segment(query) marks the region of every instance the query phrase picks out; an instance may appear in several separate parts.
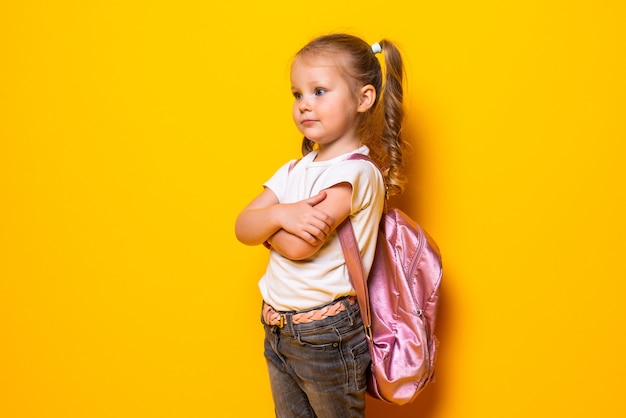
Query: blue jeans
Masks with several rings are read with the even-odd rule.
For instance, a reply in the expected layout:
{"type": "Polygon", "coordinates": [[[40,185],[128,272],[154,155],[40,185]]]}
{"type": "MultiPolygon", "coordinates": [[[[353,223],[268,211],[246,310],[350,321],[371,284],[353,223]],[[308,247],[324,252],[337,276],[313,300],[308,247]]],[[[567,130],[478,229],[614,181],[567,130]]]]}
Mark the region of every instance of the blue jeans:
{"type": "Polygon", "coordinates": [[[357,303],[351,306],[345,301],[346,309],[335,316],[305,324],[293,324],[288,314],[283,328],[265,325],[265,352],[277,418],[360,418],[364,416],[367,379],[366,375],[370,362],[370,354],[357,303]]]}

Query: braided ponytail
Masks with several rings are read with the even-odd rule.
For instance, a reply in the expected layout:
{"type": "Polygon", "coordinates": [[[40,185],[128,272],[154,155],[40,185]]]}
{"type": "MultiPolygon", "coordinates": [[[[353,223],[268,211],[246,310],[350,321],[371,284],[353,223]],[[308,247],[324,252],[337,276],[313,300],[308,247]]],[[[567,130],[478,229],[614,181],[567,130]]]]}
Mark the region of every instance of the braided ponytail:
{"type": "Polygon", "coordinates": [[[401,56],[397,48],[389,40],[381,40],[381,44],[385,62],[386,71],[381,103],[383,110],[383,116],[384,124],[381,139],[387,158],[387,168],[385,175],[389,195],[396,195],[402,193],[407,180],[403,173],[404,163],[403,158],[406,145],[401,135],[404,116],[403,103],[403,65],[401,56]]]}

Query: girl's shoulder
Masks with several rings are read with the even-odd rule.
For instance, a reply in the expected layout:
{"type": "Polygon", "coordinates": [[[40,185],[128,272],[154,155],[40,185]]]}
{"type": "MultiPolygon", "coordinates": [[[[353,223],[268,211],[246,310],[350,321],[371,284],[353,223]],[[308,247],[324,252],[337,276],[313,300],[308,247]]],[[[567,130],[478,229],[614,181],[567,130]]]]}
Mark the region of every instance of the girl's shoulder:
{"type": "Polygon", "coordinates": [[[373,161],[366,156],[363,158],[359,156],[350,155],[333,165],[330,169],[333,178],[341,178],[353,184],[356,182],[361,183],[382,182],[382,175],[380,171],[373,161]]]}
{"type": "Polygon", "coordinates": [[[342,163],[354,169],[368,173],[376,172],[380,172],[379,168],[369,155],[369,150],[365,145],[355,152],[349,154],[343,159],[342,163]]]}

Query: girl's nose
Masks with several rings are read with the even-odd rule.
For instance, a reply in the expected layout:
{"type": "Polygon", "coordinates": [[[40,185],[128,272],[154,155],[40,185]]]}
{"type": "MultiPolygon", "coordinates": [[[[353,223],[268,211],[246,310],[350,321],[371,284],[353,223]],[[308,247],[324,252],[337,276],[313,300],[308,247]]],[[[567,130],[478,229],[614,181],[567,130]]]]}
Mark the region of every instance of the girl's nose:
{"type": "Polygon", "coordinates": [[[310,103],[306,96],[303,96],[300,100],[298,104],[298,108],[301,112],[310,111],[311,109],[310,103]]]}

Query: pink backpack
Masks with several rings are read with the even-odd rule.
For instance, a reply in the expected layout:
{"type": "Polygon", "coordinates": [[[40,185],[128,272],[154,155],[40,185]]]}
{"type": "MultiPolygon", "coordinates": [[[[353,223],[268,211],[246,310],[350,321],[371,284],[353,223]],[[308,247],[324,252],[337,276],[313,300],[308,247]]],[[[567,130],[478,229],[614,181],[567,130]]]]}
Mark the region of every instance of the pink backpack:
{"type": "MultiPolygon", "coordinates": [[[[386,211],[382,216],[374,261],[368,278],[365,278],[356,238],[349,218],[338,228],[338,232],[352,284],[356,291],[369,344],[372,361],[367,391],[373,397],[399,406],[412,402],[434,376],[434,366],[438,342],[434,334],[439,298],[439,290],[442,274],[441,256],[437,244],[419,225],[399,209],[394,208],[386,211]]],[[[372,160],[362,154],[354,154],[348,158],[372,160]]]]}

